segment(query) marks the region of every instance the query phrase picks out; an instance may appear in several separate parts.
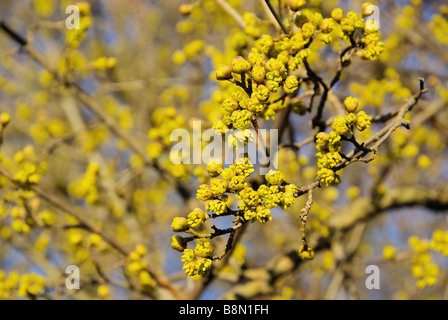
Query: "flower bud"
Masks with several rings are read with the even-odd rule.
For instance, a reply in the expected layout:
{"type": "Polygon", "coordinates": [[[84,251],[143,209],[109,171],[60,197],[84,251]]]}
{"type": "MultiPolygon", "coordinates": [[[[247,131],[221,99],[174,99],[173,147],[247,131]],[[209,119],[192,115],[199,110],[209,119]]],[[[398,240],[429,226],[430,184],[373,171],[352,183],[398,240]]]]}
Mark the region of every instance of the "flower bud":
{"type": "Polygon", "coordinates": [[[299,248],[299,257],[303,260],[312,260],[314,257],[314,251],[311,247],[307,246],[306,247],[302,246],[299,248]]]}
{"type": "Polygon", "coordinates": [[[209,220],[209,215],[201,210],[200,208],[196,208],[190,212],[188,216],[187,222],[189,226],[194,228],[199,227],[201,227],[208,218],[209,220]]]}
{"type": "Polygon", "coordinates": [[[374,12],[374,6],[369,2],[365,3],[364,3],[361,8],[361,13],[362,17],[367,17],[371,16],[374,12]]]}
{"type": "Polygon", "coordinates": [[[96,60],[92,63],[92,67],[96,70],[104,71],[105,70],[114,68],[117,64],[117,59],[114,57],[106,58],[108,57],[102,57],[96,60]]]}
{"type": "Polygon", "coordinates": [[[263,82],[264,78],[265,78],[266,72],[263,66],[254,66],[252,70],[252,77],[255,82],[259,83],[263,82]]]}
{"type": "Polygon", "coordinates": [[[325,19],[323,19],[319,27],[320,30],[324,33],[329,33],[333,31],[334,25],[334,21],[331,20],[333,19],[327,18],[325,19]]]}
{"type": "Polygon", "coordinates": [[[140,256],[144,256],[147,252],[147,248],[143,245],[141,244],[137,244],[135,248],[135,250],[140,256]]]}
{"type": "Polygon", "coordinates": [[[346,120],[344,117],[340,116],[341,117],[336,117],[332,125],[332,128],[337,134],[342,135],[346,134],[349,130],[346,120]]]}
{"type": "Polygon", "coordinates": [[[243,74],[251,70],[251,64],[246,60],[242,57],[240,56],[236,58],[235,58],[232,63],[232,72],[239,74],[243,74]]]}
{"type": "Polygon", "coordinates": [[[293,11],[297,11],[304,7],[306,4],[306,0],[289,0],[289,5],[291,10],[293,11]]]}
{"type": "Polygon", "coordinates": [[[263,102],[267,102],[269,98],[270,92],[270,91],[267,87],[263,85],[259,85],[257,88],[256,94],[256,98],[260,101],[263,102]]]}
{"type": "Polygon", "coordinates": [[[351,97],[347,97],[344,101],[344,104],[345,108],[348,113],[352,113],[355,112],[358,107],[358,99],[350,96],[351,97]]]}
{"type": "Polygon", "coordinates": [[[171,227],[174,232],[182,232],[188,230],[189,227],[188,226],[187,219],[184,217],[175,217],[172,222],[171,227]]]}
{"type": "Polygon", "coordinates": [[[112,69],[110,68],[114,68],[117,64],[118,62],[116,58],[114,57],[109,57],[107,60],[107,68],[112,69]]]}
{"type": "Polygon", "coordinates": [[[297,77],[293,75],[289,76],[288,76],[284,83],[283,89],[286,94],[292,94],[296,92],[298,90],[299,84],[297,77]]]}
{"type": "Polygon", "coordinates": [[[76,3],[77,8],[78,6],[79,11],[82,15],[86,15],[90,14],[91,10],[91,7],[89,3],[87,2],[78,2],[80,3],[76,3]]]}
{"type": "Polygon", "coordinates": [[[367,115],[364,111],[360,111],[357,115],[357,121],[356,126],[359,131],[364,131],[364,130],[369,128],[371,124],[371,117],[367,115]]]}
{"type": "Polygon", "coordinates": [[[239,106],[238,102],[231,98],[226,98],[223,102],[223,108],[226,112],[231,113],[236,110],[239,106]]]}
{"type": "Polygon", "coordinates": [[[0,124],[4,127],[9,124],[10,120],[10,115],[6,113],[1,113],[0,116],[0,124]]]}
{"type": "Polygon", "coordinates": [[[211,246],[210,242],[204,240],[200,240],[196,245],[194,250],[194,254],[198,257],[206,258],[211,256],[213,254],[214,250],[213,246],[211,246]]]}
{"type": "Polygon", "coordinates": [[[357,117],[356,114],[352,113],[349,113],[346,118],[347,125],[351,126],[355,125],[357,121],[357,117]]]}
{"type": "Polygon", "coordinates": [[[279,74],[283,74],[285,71],[285,67],[283,63],[280,60],[272,58],[268,60],[265,65],[267,71],[271,72],[272,71],[278,71],[279,74]]]}
{"type": "Polygon", "coordinates": [[[284,176],[282,172],[281,171],[271,170],[270,170],[268,174],[265,175],[265,177],[266,181],[272,185],[281,185],[281,184],[284,180],[284,176]]]}
{"type": "Polygon", "coordinates": [[[192,11],[194,8],[194,4],[182,4],[179,8],[179,13],[181,13],[183,15],[189,15],[192,11]]]}
{"type": "Polygon", "coordinates": [[[218,158],[216,158],[211,160],[210,160],[208,164],[207,165],[207,170],[210,176],[213,177],[217,177],[220,173],[222,171],[223,167],[222,159],[218,158]]]}
{"type": "Polygon", "coordinates": [[[279,87],[279,86],[278,82],[272,80],[268,80],[270,81],[267,81],[266,86],[270,91],[271,92],[276,93],[279,87]]]}
{"type": "Polygon", "coordinates": [[[231,73],[232,71],[230,67],[226,65],[220,65],[216,70],[215,74],[217,80],[228,80],[232,78],[232,74],[231,73]]]}
{"type": "Polygon", "coordinates": [[[299,100],[292,103],[291,104],[291,110],[295,113],[301,115],[305,115],[307,111],[308,110],[306,105],[303,101],[299,100]]]}
{"type": "Polygon", "coordinates": [[[339,8],[334,8],[331,13],[331,17],[336,21],[339,22],[343,19],[344,15],[343,10],[339,8]]]}
{"type": "Polygon", "coordinates": [[[171,237],[171,247],[175,250],[181,252],[182,252],[186,249],[187,245],[187,244],[184,238],[183,238],[179,236],[175,235],[171,237]]]}

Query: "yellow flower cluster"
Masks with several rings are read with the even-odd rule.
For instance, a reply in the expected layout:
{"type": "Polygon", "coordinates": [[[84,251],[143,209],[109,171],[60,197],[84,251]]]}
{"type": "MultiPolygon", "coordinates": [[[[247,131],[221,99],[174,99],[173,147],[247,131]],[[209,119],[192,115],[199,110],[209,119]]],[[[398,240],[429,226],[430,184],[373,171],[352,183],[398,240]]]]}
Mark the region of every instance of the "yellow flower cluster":
{"type": "Polygon", "coordinates": [[[359,30],[364,37],[361,40],[363,47],[355,53],[364,59],[377,60],[382,52],[384,51],[384,43],[380,41],[378,27],[373,19],[366,23],[365,23],[364,18],[373,14],[370,2],[363,5],[360,15],[352,11],[348,12],[345,16],[343,10],[339,8],[334,9],[331,14],[333,21],[326,19],[323,21],[320,28],[324,33],[322,40],[326,45],[332,41],[331,35],[327,33],[330,32],[338,26],[342,32],[340,36],[342,39],[353,38],[354,34],[359,30]]]}
{"type": "Polygon", "coordinates": [[[353,97],[347,97],[344,101],[344,105],[347,113],[347,117],[336,117],[332,125],[333,130],[329,134],[322,132],[318,133],[316,137],[316,147],[319,151],[316,155],[318,158],[318,165],[319,169],[318,174],[320,180],[327,185],[340,183],[340,177],[332,169],[338,165],[343,160],[339,152],[341,148],[341,137],[349,133],[353,138],[353,127],[355,126],[359,131],[363,131],[369,128],[371,124],[371,117],[367,115],[364,111],[360,111],[356,114],[354,113],[358,107],[358,100],[353,97]]]}
{"type": "Polygon", "coordinates": [[[151,275],[147,270],[147,266],[148,266],[146,262],[141,259],[145,256],[147,252],[147,248],[141,244],[135,246],[134,250],[130,252],[126,262],[126,271],[130,274],[134,276],[138,276],[139,283],[142,288],[142,290],[146,291],[150,291],[155,287],[156,283],[155,279],[151,275]]]}
{"type": "Polygon", "coordinates": [[[335,132],[333,131],[328,134],[323,132],[318,133],[316,137],[316,147],[319,151],[316,155],[318,158],[318,165],[319,169],[317,173],[319,178],[321,182],[326,184],[327,186],[331,184],[340,184],[340,177],[331,169],[342,161],[342,158],[339,152],[341,148],[341,142],[340,144],[341,137],[335,132]]]}
{"type": "Polygon", "coordinates": [[[194,251],[195,256],[204,258],[211,257],[214,251],[214,249],[211,245],[210,242],[204,240],[200,240],[196,245],[194,251]]]}
{"type": "Polygon", "coordinates": [[[48,17],[52,15],[54,11],[55,7],[53,1],[51,0],[34,0],[34,7],[37,13],[42,16],[44,17],[48,17]]]}
{"type": "Polygon", "coordinates": [[[45,279],[39,275],[33,273],[31,274],[24,274],[21,276],[15,271],[10,272],[8,275],[2,270],[0,270],[0,300],[7,300],[16,299],[16,292],[19,297],[26,298],[31,298],[33,299],[44,293],[45,289],[45,279]]]}
{"type": "Polygon", "coordinates": [[[37,119],[37,121],[30,126],[29,132],[31,137],[38,143],[43,144],[47,142],[49,138],[53,137],[56,138],[61,137],[68,132],[66,132],[66,124],[59,119],[55,118],[48,118],[44,115],[40,115],[37,119]]]}
{"type": "Polygon", "coordinates": [[[203,277],[205,277],[209,274],[209,270],[211,266],[212,260],[207,258],[198,258],[196,259],[191,261],[185,262],[183,268],[185,271],[185,275],[189,276],[195,280],[199,280],[203,277]]]}
{"type": "Polygon", "coordinates": [[[68,188],[69,193],[73,195],[76,199],[84,199],[90,204],[95,204],[98,200],[98,178],[100,169],[100,165],[96,163],[90,163],[87,168],[87,170],[84,177],[71,183],[68,188]]]}
{"type": "Polygon", "coordinates": [[[23,184],[37,184],[40,182],[41,176],[47,172],[48,168],[48,164],[45,162],[38,162],[37,156],[33,147],[31,146],[27,146],[21,151],[17,152],[14,156],[14,160],[15,164],[17,164],[19,168],[16,172],[14,176],[14,180],[23,184]]]}
{"type": "Polygon", "coordinates": [[[299,40],[300,33],[290,39],[286,38],[276,42],[270,35],[264,34],[255,41],[247,60],[240,56],[234,59],[230,65],[219,65],[215,72],[216,80],[230,80],[236,84],[231,92],[231,97],[224,100],[222,108],[226,115],[223,120],[215,121],[214,128],[224,134],[228,128],[247,129],[253,117],[261,116],[267,119],[274,118],[276,111],[285,107],[282,103],[278,105],[277,93],[281,87],[286,95],[293,95],[299,90],[300,82],[296,76],[287,74],[287,64],[293,59],[302,59],[308,54],[299,54],[306,44],[305,40],[299,40]]]}
{"type": "Polygon", "coordinates": [[[2,143],[2,134],[5,127],[9,124],[10,120],[10,115],[6,113],[1,113],[0,116],[0,146],[2,143]]]}
{"type": "MultiPolygon", "coordinates": [[[[196,228],[201,227],[204,223],[205,221],[209,219],[209,216],[199,208],[195,209],[189,213],[187,220],[187,224],[189,227],[196,228]]],[[[183,218],[181,217],[176,217],[181,219],[183,218]]],[[[186,230],[184,229],[185,230],[180,230],[182,231],[186,230]]]]}
{"type": "Polygon", "coordinates": [[[344,135],[349,132],[349,128],[347,124],[347,121],[345,117],[340,116],[340,117],[335,118],[335,119],[332,125],[332,129],[339,135],[344,135]]]}
{"type": "Polygon", "coordinates": [[[153,159],[158,158],[164,150],[164,146],[169,146],[172,142],[170,138],[171,132],[176,129],[185,128],[186,121],[184,117],[178,114],[178,111],[173,107],[160,107],[155,109],[151,117],[152,125],[148,132],[148,136],[151,141],[147,147],[147,152],[149,156],[153,159]]]}
{"type": "MultiPolygon", "coordinates": [[[[279,206],[283,209],[287,209],[296,202],[296,195],[299,189],[295,185],[286,183],[282,172],[272,170],[264,176],[268,184],[261,184],[257,191],[248,186],[247,179],[254,170],[247,157],[235,159],[234,163],[225,169],[220,159],[211,160],[207,167],[209,174],[213,177],[221,176],[222,180],[214,177],[209,184],[200,185],[197,191],[197,198],[205,202],[206,211],[214,213],[218,216],[228,213],[235,214],[247,221],[253,221],[257,220],[261,223],[272,221],[271,209],[279,206]],[[232,211],[228,207],[229,194],[233,194],[238,200],[238,211],[232,211]]],[[[184,253],[183,257],[185,273],[194,278],[207,275],[211,262],[210,258],[213,252],[213,248],[208,241],[201,239],[194,250],[187,249],[187,240],[179,236],[172,236],[171,245],[173,249],[184,253]]],[[[198,207],[189,213],[187,218],[181,217],[175,217],[171,225],[173,232],[187,232],[197,235],[195,231],[189,228],[200,228],[211,217],[198,207]]],[[[198,235],[199,238],[208,236],[198,235]]]]}
{"type": "MultiPolygon", "coordinates": [[[[432,18],[432,20],[430,24],[430,28],[432,31],[438,42],[439,42],[444,45],[448,45],[448,36],[446,32],[446,31],[448,27],[448,22],[447,18],[442,15],[438,14],[435,14],[432,18]]],[[[448,12],[448,6],[444,5],[445,8],[441,8],[446,12],[448,12]]]]}
{"type": "Polygon", "coordinates": [[[350,88],[359,98],[359,105],[361,108],[367,105],[371,105],[379,109],[384,103],[387,96],[390,95],[393,102],[397,103],[401,103],[404,99],[408,99],[411,95],[411,91],[401,83],[400,77],[397,71],[391,68],[387,68],[384,72],[385,78],[380,80],[376,79],[371,79],[365,86],[358,83],[353,83],[350,88]]]}
{"type": "Polygon", "coordinates": [[[344,135],[348,133],[353,134],[353,126],[356,126],[359,131],[363,131],[369,128],[371,124],[371,117],[367,115],[364,111],[359,111],[356,115],[355,112],[358,106],[358,99],[351,97],[347,97],[344,102],[345,107],[348,114],[346,117],[336,117],[332,125],[332,129],[339,135],[344,135]]]}
{"type": "MultiPolygon", "coordinates": [[[[253,134],[246,133],[252,124],[257,129],[257,118],[274,119],[278,111],[287,107],[297,114],[304,115],[309,110],[304,102],[295,97],[303,81],[291,72],[301,67],[316,47],[312,46],[314,39],[320,39],[323,44],[331,44],[334,37],[359,44],[353,48],[361,57],[376,60],[382,51],[383,44],[379,41],[378,30],[370,25],[366,26],[363,18],[372,14],[370,6],[364,6],[361,13],[348,12],[346,16],[341,9],[335,9],[327,19],[320,14],[306,8],[306,1],[289,1],[290,9],[296,13],[299,9],[302,14],[294,16],[294,21],[284,21],[293,32],[276,39],[259,31],[258,19],[254,14],[246,13],[242,17],[247,26],[245,32],[234,31],[226,43],[227,50],[222,55],[214,47],[208,47],[204,50],[211,56],[216,68],[213,76],[219,82],[219,90],[214,93],[210,102],[203,103],[201,108],[209,119],[215,132],[222,135],[226,134],[233,129],[241,129],[238,133],[232,134],[229,144],[235,146],[237,142],[247,142],[254,139],[253,134]]],[[[188,242],[195,239],[210,238],[210,234],[201,234],[190,228],[201,228],[208,219],[228,214],[237,216],[244,221],[257,221],[264,223],[272,220],[271,209],[279,206],[285,210],[295,203],[298,190],[297,186],[285,183],[283,174],[279,171],[272,171],[265,175],[266,183],[255,189],[248,185],[248,178],[254,167],[245,160],[225,167],[220,159],[214,159],[207,164],[207,172],[213,179],[207,184],[200,185],[196,193],[196,199],[205,202],[205,209],[210,215],[198,208],[189,213],[188,218],[176,217],[171,226],[174,232],[185,232],[193,234],[192,238],[172,237],[171,242],[173,248],[184,253],[183,261],[186,274],[197,277],[208,263],[202,260],[196,262],[193,250],[186,249],[188,242]],[[238,200],[238,211],[229,209],[233,196],[238,200]]],[[[371,119],[363,110],[356,113],[358,102],[356,98],[349,97],[345,104],[348,116],[335,118],[331,133],[319,132],[316,141],[319,170],[317,174],[320,180],[327,185],[340,183],[340,178],[334,170],[342,162],[341,149],[341,136],[353,136],[353,130],[363,131],[370,127],[371,119]]],[[[182,7],[181,13],[191,15],[199,8],[195,5],[182,7]]],[[[312,258],[314,254],[311,248],[307,247],[300,251],[304,259],[312,258]]],[[[205,170],[196,170],[201,178],[205,170]]]]}
{"type": "Polygon", "coordinates": [[[29,297],[34,298],[44,291],[45,285],[45,279],[42,277],[38,275],[33,273],[34,274],[25,274],[21,276],[18,291],[19,296],[24,297],[29,297]]]}
{"type": "Polygon", "coordinates": [[[189,61],[195,60],[198,55],[203,51],[205,44],[206,43],[202,40],[193,40],[193,41],[185,45],[185,46],[182,51],[179,51],[175,53],[173,57],[174,61],[174,63],[179,64],[180,64],[187,60],[191,60],[189,61]]]}
{"type": "Polygon", "coordinates": [[[370,31],[368,31],[365,37],[362,41],[365,47],[359,51],[358,50],[357,55],[365,59],[368,59],[373,61],[378,60],[379,56],[384,52],[384,43],[380,41],[380,37],[376,29],[366,29],[370,31]]]}
{"type": "Polygon", "coordinates": [[[0,270],[0,300],[9,300],[14,299],[15,291],[17,290],[20,280],[20,276],[17,272],[13,271],[8,274],[8,275],[2,270],[0,270]]]}
{"type": "Polygon", "coordinates": [[[27,222],[27,212],[25,208],[20,206],[14,206],[11,210],[10,214],[13,219],[11,226],[14,231],[18,233],[27,234],[31,231],[31,227],[30,226],[27,222]]]}
{"type": "MultiPolygon", "coordinates": [[[[361,15],[351,11],[346,14],[340,9],[333,10],[330,18],[323,18],[321,14],[304,10],[302,15],[295,23],[299,28],[293,34],[284,36],[277,40],[266,34],[261,35],[254,41],[249,54],[247,60],[240,56],[234,59],[230,65],[220,64],[217,68],[215,74],[217,80],[227,80],[233,83],[233,87],[230,91],[232,97],[224,100],[222,108],[225,114],[224,119],[215,120],[213,127],[216,131],[222,134],[226,133],[229,128],[246,129],[250,124],[253,117],[262,117],[267,120],[274,119],[277,111],[285,107],[284,100],[278,98],[283,94],[294,95],[300,87],[300,80],[293,75],[288,75],[287,71],[296,69],[311,52],[308,47],[317,34],[322,35],[321,40],[327,44],[331,42],[336,29],[342,31],[341,37],[345,39],[351,38],[358,29],[363,34],[362,46],[355,51],[358,55],[366,59],[376,60],[383,51],[383,43],[379,41],[379,36],[377,27],[365,24],[364,17],[374,14],[367,3],[363,8],[361,15]],[[282,88],[282,93],[278,90],[282,88]]],[[[304,3],[300,2],[289,5],[293,11],[303,7],[304,3]]],[[[368,125],[363,117],[359,128],[363,128],[368,125]]],[[[307,111],[302,105],[298,105],[301,114],[307,111]]],[[[252,16],[247,15],[249,21],[255,21],[252,16]]]]}
{"type": "Polygon", "coordinates": [[[199,240],[194,249],[185,249],[182,256],[181,260],[184,264],[183,268],[186,274],[196,280],[206,276],[209,274],[209,270],[211,266],[212,260],[209,258],[213,255],[214,250],[209,241],[203,240],[199,240]]]}
{"type": "Polygon", "coordinates": [[[75,28],[71,29],[67,29],[66,37],[66,41],[68,45],[72,48],[78,48],[85,39],[86,38],[86,34],[88,30],[92,24],[92,18],[90,4],[86,2],[80,2],[76,4],[79,10],[80,14],[79,29],[75,28]]]}
{"type": "Polygon", "coordinates": [[[420,239],[416,236],[409,238],[409,244],[413,253],[412,260],[413,264],[411,270],[413,275],[417,280],[416,284],[418,288],[422,289],[428,286],[432,286],[437,282],[437,278],[439,271],[437,264],[433,263],[431,257],[431,251],[439,253],[444,256],[448,256],[448,231],[435,230],[430,240],[424,240],[420,239]]]}

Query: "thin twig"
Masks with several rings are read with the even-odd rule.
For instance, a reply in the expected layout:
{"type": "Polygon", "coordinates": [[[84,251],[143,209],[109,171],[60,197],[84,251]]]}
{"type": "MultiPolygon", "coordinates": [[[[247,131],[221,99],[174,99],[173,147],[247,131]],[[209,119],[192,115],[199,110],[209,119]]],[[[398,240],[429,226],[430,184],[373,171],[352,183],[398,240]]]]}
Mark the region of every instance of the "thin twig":
{"type": "Polygon", "coordinates": [[[281,19],[281,18],[272,6],[272,5],[270,2],[270,0],[265,0],[265,2],[267,5],[269,9],[273,15],[275,19],[279,25],[284,34],[288,34],[288,31],[281,19]]]}

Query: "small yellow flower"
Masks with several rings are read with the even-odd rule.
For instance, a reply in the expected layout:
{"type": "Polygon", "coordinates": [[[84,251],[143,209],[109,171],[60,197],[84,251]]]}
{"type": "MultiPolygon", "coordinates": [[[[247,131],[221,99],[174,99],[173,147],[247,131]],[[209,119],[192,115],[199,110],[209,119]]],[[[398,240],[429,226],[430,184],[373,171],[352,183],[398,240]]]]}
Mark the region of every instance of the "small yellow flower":
{"type": "Polygon", "coordinates": [[[202,226],[207,219],[209,219],[209,216],[199,208],[196,208],[190,212],[187,219],[187,223],[189,227],[196,228],[202,226]]]}
{"type": "Polygon", "coordinates": [[[110,289],[105,285],[100,285],[97,290],[98,296],[102,299],[108,299],[110,296],[110,289]]]}
{"type": "Polygon", "coordinates": [[[343,117],[336,117],[332,125],[332,128],[337,134],[342,135],[346,134],[349,130],[346,119],[343,117]]]}
{"type": "Polygon", "coordinates": [[[239,74],[243,74],[250,71],[251,67],[251,64],[246,60],[243,57],[239,56],[240,57],[235,58],[232,63],[232,72],[239,74]]]}
{"type": "Polygon", "coordinates": [[[1,113],[0,116],[0,124],[4,127],[5,127],[9,124],[10,120],[10,115],[6,113],[1,113]]]}
{"type": "Polygon", "coordinates": [[[268,174],[266,176],[265,174],[266,181],[272,185],[281,185],[284,180],[284,176],[282,172],[273,170],[270,170],[268,174]]]}
{"type": "Polygon", "coordinates": [[[350,96],[344,100],[344,104],[345,108],[348,113],[354,113],[358,107],[358,99],[350,96]]]}
{"type": "Polygon", "coordinates": [[[396,251],[394,247],[389,245],[388,245],[383,248],[383,255],[384,259],[389,260],[394,259],[396,255],[396,251]]]}
{"type": "Polygon", "coordinates": [[[228,80],[232,78],[232,68],[226,65],[220,65],[216,70],[215,74],[217,80],[228,80]]]}
{"type": "Polygon", "coordinates": [[[186,248],[187,245],[184,239],[185,238],[183,238],[179,236],[175,235],[171,237],[171,245],[172,249],[177,250],[175,251],[183,252],[186,248]]]}
{"type": "Polygon", "coordinates": [[[331,13],[331,17],[336,21],[339,22],[343,19],[344,15],[343,10],[339,8],[334,8],[331,13]]]}
{"type": "Polygon", "coordinates": [[[299,82],[296,76],[292,75],[290,76],[288,76],[284,83],[284,84],[283,88],[286,94],[291,94],[295,93],[298,89],[299,85],[299,82]]]}
{"type": "Polygon", "coordinates": [[[307,246],[305,249],[304,246],[301,246],[298,251],[299,253],[299,257],[303,260],[312,260],[314,257],[314,251],[311,247],[307,246]]]}

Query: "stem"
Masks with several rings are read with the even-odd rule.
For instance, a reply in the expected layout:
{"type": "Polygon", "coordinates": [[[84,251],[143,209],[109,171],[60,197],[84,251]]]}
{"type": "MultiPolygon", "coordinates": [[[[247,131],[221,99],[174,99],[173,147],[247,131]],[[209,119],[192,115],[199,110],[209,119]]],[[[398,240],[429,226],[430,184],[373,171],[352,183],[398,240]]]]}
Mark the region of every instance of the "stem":
{"type": "Polygon", "coordinates": [[[303,247],[305,251],[307,247],[306,230],[306,225],[309,212],[313,203],[313,189],[308,190],[308,198],[305,207],[301,211],[302,214],[300,216],[301,225],[300,229],[303,246],[303,247]]]}
{"type": "Polygon", "coordinates": [[[270,2],[270,0],[265,0],[266,3],[269,9],[272,13],[274,17],[280,26],[284,34],[288,34],[288,31],[277,12],[275,11],[270,2]]]}

